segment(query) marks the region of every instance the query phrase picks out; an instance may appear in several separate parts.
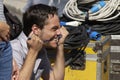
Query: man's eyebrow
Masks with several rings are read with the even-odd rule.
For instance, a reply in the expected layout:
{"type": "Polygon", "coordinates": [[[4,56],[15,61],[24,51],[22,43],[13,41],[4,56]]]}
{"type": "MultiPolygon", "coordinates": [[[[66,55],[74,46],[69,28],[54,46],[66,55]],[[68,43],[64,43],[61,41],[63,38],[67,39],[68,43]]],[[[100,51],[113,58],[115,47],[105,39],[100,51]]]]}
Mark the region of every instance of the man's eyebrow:
{"type": "Polygon", "coordinates": [[[58,29],[60,27],[56,26],[53,26],[52,29],[58,29]]]}

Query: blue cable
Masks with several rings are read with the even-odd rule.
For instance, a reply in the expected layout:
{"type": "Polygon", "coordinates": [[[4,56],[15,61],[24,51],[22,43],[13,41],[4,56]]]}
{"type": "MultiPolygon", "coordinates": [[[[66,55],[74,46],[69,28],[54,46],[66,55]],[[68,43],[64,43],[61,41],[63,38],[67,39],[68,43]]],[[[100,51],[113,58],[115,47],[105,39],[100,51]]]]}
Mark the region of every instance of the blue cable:
{"type": "Polygon", "coordinates": [[[97,12],[98,11],[103,7],[106,5],[105,1],[99,1],[97,4],[93,5],[93,7],[88,11],[91,13],[97,12]]]}

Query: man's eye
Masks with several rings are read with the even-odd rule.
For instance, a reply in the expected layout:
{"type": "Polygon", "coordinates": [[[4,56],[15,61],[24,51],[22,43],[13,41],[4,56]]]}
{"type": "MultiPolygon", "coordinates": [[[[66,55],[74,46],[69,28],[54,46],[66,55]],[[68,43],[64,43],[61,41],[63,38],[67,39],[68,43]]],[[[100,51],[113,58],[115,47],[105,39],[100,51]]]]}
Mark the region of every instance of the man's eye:
{"type": "Polygon", "coordinates": [[[59,28],[55,26],[55,27],[52,28],[53,31],[55,31],[59,28]]]}
{"type": "Polygon", "coordinates": [[[54,28],[53,31],[56,31],[58,29],[54,28]]]}

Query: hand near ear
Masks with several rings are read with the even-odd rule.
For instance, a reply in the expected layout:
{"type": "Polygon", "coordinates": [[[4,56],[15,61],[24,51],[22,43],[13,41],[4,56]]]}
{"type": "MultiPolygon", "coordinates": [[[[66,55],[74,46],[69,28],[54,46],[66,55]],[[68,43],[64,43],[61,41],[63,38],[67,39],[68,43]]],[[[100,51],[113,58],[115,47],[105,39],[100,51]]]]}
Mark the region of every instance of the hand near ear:
{"type": "Polygon", "coordinates": [[[29,48],[34,49],[36,51],[40,51],[43,46],[43,41],[36,35],[32,32],[31,32],[29,36],[27,41],[28,47],[29,48]]]}
{"type": "Polygon", "coordinates": [[[58,44],[64,44],[64,41],[67,36],[69,33],[66,28],[62,26],[60,29],[61,35],[61,37],[58,44]]]}

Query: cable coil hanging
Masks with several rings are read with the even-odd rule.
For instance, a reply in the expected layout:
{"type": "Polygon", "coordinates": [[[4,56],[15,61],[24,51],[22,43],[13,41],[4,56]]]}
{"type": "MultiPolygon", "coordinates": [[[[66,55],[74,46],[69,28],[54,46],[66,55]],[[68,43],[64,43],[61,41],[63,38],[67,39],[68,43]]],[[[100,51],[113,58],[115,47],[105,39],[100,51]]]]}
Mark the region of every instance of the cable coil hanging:
{"type": "MultiPolygon", "coordinates": [[[[89,9],[89,20],[104,21],[111,20],[117,18],[119,15],[120,17],[120,11],[119,13],[120,9],[120,0],[114,0],[104,1],[102,0],[98,2],[97,1],[96,5],[93,5],[94,9],[96,7],[98,7],[96,12],[93,11],[93,12],[90,11],[93,9],[89,9]],[[118,12],[115,14],[113,13],[118,12]]],[[[77,0],[69,0],[65,6],[64,11],[64,15],[65,15],[71,19],[78,21],[85,21],[86,12],[83,11],[78,8],[78,5],[77,0]]]]}
{"type": "Polygon", "coordinates": [[[79,49],[84,50],[86,47],[90,39],[88,34],[84,26],[75,27],[71,26],[65,26],[67,29],[69,33],[69,34],[65,40],[65,41],[64,45],[66,49],[74,49],[81,48],[79,49]]]}

